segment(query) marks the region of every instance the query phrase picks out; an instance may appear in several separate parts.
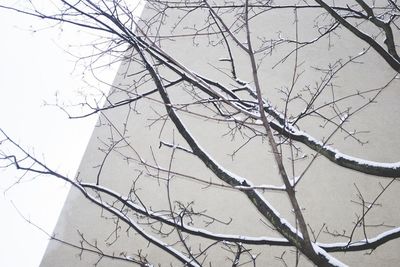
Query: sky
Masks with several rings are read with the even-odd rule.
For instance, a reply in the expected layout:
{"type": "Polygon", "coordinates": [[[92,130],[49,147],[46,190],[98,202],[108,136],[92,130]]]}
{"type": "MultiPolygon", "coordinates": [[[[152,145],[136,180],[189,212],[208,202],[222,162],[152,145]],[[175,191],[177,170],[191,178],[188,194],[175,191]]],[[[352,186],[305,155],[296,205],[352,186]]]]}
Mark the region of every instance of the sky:
{"type": "MultiPolygon", "coordinates": [[[[74,103],[79,100],[79,91],[87,89],[87,82],[99,90],[105,93],[109,90],[109,86],[96,83],[94,79],[86,78],[82,81],[82,65],[76,65],[76,59],[64,51],[71,44],[84,44],[91,42],[86,35],[74,28],[49,27],[47,23],[40,20],[0,9],[0,34],[1,38],[0,49],[0,128],[21,145],[45,161],[48,165],[64,174],[74,177],[95,124],[97,117],[93,116],[84,119],[70,120],[60,108],[48,104],[55,104],[57,99],[66,103],[74,103]]],[[[28,220],[51,234],[69,189],[67,184],[49,177],[38,177],[34,179],[25,179],[20,183],[12,186],[21,174],[12,169],[0,170],[0,209],[2,213],[0,224],[0,235],[3,239],[0,243],[0,266],[38,266],[48,242],[48,237],[25,220],[28,220]]],[[[116,67],[102,71],[102,77],[106,82],[111,83],[116,73],[116,67]]],[[[86,48],[79,47],[78,51],[84,53],[86,48]]]]}

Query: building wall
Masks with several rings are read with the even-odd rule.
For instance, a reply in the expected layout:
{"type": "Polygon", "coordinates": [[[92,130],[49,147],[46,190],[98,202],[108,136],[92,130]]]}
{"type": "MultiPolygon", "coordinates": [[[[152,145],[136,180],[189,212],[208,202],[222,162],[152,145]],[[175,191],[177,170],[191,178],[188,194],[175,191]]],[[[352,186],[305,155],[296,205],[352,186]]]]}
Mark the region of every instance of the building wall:
{"type": "MultiPolygon", "coordinates": [[[[212,186],[175,175],[169,183],[169,195],[165,180],[167,174],[147,169],[140,164],[138,155],[148,163],[166,168],[171,164],[175,172],[188,174],[203,180],[223,184],[197,158],[182,151],[159,145],[161,141],[188,147],[171,122],[165,120],[165,108],[161,103],[157,93],[129,105],[108,110],[101,115],[79,169],[78,180],[95,183],[98,178],[101,185],[128,196],[134,188],[140,202],[152,210],[169,210],[169,203],[191,204],[197,211],[202,211],[229,224],[214,222],[205,228],[210,231],[227,234],[280,237],[262,218],[240,191],[212,186]],[[109,154],[109,146],[118,141],[109,154]]],[[[360,201],[357,197],[357,188],[370,202],[390,180],[343,169],[319,155],[296,188],[300,205],[304,208],[305,219],[316,234],[321,230],[318,242],[340,242],[345,239],[326,234],[326,230],[349,233],[362,208],[353,201],[360,201]]],[[[86,200],[78,190],[72,188],[54,231],[55,237],[79,245],[81,241],[95,243],[106,253],[120,255],[140,253],[147,256],[150,262],[166,266],[180,266],[176,261],[109,214],[86,200]]],[[[199,111],[205,116],[214,116],[201,106],[193,106],[179,114],[203,148],[229,171],[250,179],[256,185],[269,184],[282,185],[267,139],[259,137],[253,139],[232,158],[231,154],[247,140],[246,135],[232,135],[234,125],[192,115],[199,111]]],[[[381,162],[397,162],[400,140],[396,135],[400,131],[398,96],[398,84],[395,80],[381,92],[374,104],[355,114],[344,124],[349,131],[362,131],[356,137],[369,142],[362,145],[343,130],[337,131],[329,141],[330,145],[353,156],[381,162]]],[[[344,64],[351,56],[355,56],[369,47],[344,29],[338,29],[334,34],[298,51],[297,73],[303,73],[298,79],[293,95],[302,94],[306,100],[310,92],[304,89],[316,87],[327,72],[320,69],[337,64],[344,64]]],[[[226,50],[218,35],[156,39],[164,50],[196,73],[210,77],[225,85],[234,83],[221,70],[226,68],[229,73],[229,64],[218,59],[226,56],[226,50]]],[[[332,88],[323,92],[315,105],[322,105],[326,102],[362,91],[381,87],[396,74],[371,48],[366,54],[345,67],[333,80],[332,88]]],[[[277,109],[283,110],[285,103],[280,92],[291,85],[295,64],[294,55],[276,66],[274,65],[295,48],[293,44],[286,44],[259,54],[259,59],[263,58],[259,70],[264,97],[271,101],[277,109]]],[[[97,266],[127,266],[131,264],[116,260],[107,259],[52,240],[40,266],[86,266],[97,263],[97,266]]],[[[292,38],[296,35],[293,11],[272,10],[252,22],[253,35],[264,34],[267,39],[292,38]]],[[[399,206],[396,200],[399,185],[396,181],[379,200],[379,205],[366,217],[369,225],[385,224],[385,227],[367,227],[368,235],[372,237],[400,223],[399,206]]],[[[109,101],[117,101],[138,95],[154,87],[150,80],[137,88],[141,82],[135,74],[143,67],[128,57],[122,64],[110,92],[109,101]]],[[[399,260],[400,241],[391,241],[366,256],[365,252],[337,253],[331,254],[351,266],[396,266],[399,260]]],[[[281,255],[290,267],[295,265],[295,252],[293,248],[264,246],[249,246],[252,255],[258,255],[258,266],[282,266],[281,255]]],[[[321,10],[302,11],[298,9],[298,40],[310,40],[319,36],[315,24],[321,10]]],[[[319,118],[311,116],[298,124],[310,134],[323,140],[329,137],[336,127],[319,118]]],[[[285,193],[266,190],[261,193],[288,221],[296,225],[285,193]]],[[[207,260],[214,266],[232,266],[227,256],[232,256],[222,244],[210,250],[207,260]]],[[[234,45],[232,49],[236,59],[239,79],[252,81],[248,58],[234,45]]],[[[372,98],[374,92],[339,102],[335,108],[352,112],[372,98]]],[[[302,159],[295,162],[295,175],[299,175],[306,168],[316,153],[297,143],[302,159]]],[[[195,100],[188,92],[191,88],[176,86],[168,89],[174,103],[188,103],[195,100]]],[[[176,27],[175,32],[189,33],[183,23],[202,24],[207,13],[195,10],[184,22],[176,27]]],[[[167,10],[166,22],[157,31],[158,36],[170,34],[173,19],[181,15],[181,11],[167,10]]],[[[305,108],[304,100],[296,99],[289,103],[290,115],[295,115],[305,108]]],[[[206,246],[211,243],[191,236],[189,242],[195,251],[199,245],[206,246]]],[[[173,80],[176,76],[161,68],[160,74],[173,80]]],[[[177,237],[175,233],[161,239],[173,243],[177,237]]],[[[194,218],[194,225],[203,226],[205,218],[194,218]]],[[[149,4],[143,18],[152,16],[154,12],[149,4]]],[[[299,266],[313,266],[301,256],[299,266]]],[[[323,116],[333,116],[333,111],[322,109],[323,116]]],[[[286,159],[290,156],[289,147],[282,147],[286,159]]],[[[363,239],[363,233],[358,229],[354,239],[363,239]]],[[[141,225],[148,233],[157,234],[147,225],[141,225]]],[[[157,23],[149,29],[149,35],[154,34],[157,23]]],[[[254,38],[255,45],[260,45],[260,39],[254,38]]],[[[284,160],[291,171],[291,161],[284,160]]],[[[131,218],[144,222],[132,213],[131,218]]]]}

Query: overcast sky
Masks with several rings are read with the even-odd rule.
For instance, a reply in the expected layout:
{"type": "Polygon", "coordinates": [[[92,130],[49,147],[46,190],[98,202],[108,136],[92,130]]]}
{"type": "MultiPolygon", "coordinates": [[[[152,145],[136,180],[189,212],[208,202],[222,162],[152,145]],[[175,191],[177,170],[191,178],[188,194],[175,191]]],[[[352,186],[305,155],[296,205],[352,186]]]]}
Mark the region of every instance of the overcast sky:
{"type": "MultiPolygon", "coordinates": [[[[79,120],[69,120],[61,110],[55,107],[42,105],[46,102],[54,104],[56,92],[60,99],[73,101],[76,97],[76,90],[87,86],[82,80],[80,67],[75,68],[75,59],[63,51],[62,47],[66,47],[66,43],[85,43],[85,38],[80,32],[73,30],[60,32],[60,28],[51,28],[36,19],[0,9],[0,36],[2,36],[0,44],[0,128],[26,148],[33,152],[40,158],[44,158],[47,164],[55,169],[73,176],[79,164],[96,121],[96,117],[79,120]],[[34,33],[32,29],[44,29],[34,33]]],[[[51,178],[41,177],[23,182],[6,191],[5,190],[17,180],[19,174],[10,169],[6,171],[0,169],[0,210],[2,211],[0,233],[2,240],[0,244],[0,266],[38,266],[47,243],[48,237],[29,224],[18,214],[17,209],[27,218],[50,233],[53,229],[69,188],[66,184],[51,178]]],[[[102,78],[111,83],[115,73],[114,68],[105,72],[102,78]]],[[[107,91],[109,86],[103,86],[102,90],[107,91]]]]}

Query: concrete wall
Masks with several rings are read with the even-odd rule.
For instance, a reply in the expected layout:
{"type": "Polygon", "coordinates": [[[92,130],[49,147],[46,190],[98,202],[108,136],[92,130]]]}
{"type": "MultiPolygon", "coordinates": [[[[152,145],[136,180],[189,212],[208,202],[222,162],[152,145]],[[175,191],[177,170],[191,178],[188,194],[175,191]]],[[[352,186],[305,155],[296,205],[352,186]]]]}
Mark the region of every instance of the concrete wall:
{"type": "MultiPolygon", "coordinates": [[[[163,141],[188,147],[171,122],[164,120],[165,109],[156,93],[133,104],[105,111],[101,116],[82,161],[78,178],[86,182],[95,182],[98,177],[101,184],[128,196],[133,186],[141,202],[153,210],[169,210],[169,204],[165,173],[158,175],[156,170],[148,170],[138,163],[138,155],[147,162],[168,168],[171,161],[172,149],[158,144],[163,141]],[[121,134],[124,138],[104,159],[110,144],[121,139],[121,134]]],[[[372,200],[391,179],[372,176],[341,168],[319,155],[296,188],[299,201],[304,210],[305,219],[316,234],[321,230],[318,242],[342,242],[346,239],[327,234],[326,230],[349,233],[362,210],[354,201],[358,201],[357,187],[367,202],[372,200]]],[[[150,262],[166,266],[181,266],[168,255],[146,241],[123,223],[86,200],[78,190],[72,189],[64,206],[54,234],[58,238],[79,245],[83,238],[89,242],[96,242],[103,252],[118,255],[141,253],[147,256],[150,262]]],[[[239,133],[233,136],[233,125],[193,115],[199,111],[205,116],[214,116],[202,106],[193,106],[179,113],[192,133],[209,154],[227,169],[257,184],[282,185],[266,138],[257,137],[253,139],[233,157],[229,155],[249,139],[239,133]]],[[[382,91],[374,103],[351,117],[343,126],[349,131],[362,131],[353,138],[343,130],[337,131],[329,141],[330,145],[349,155],[380,162],[398,162],[400,143],[399,100],[398,82],[394,81],[382,91]],[[361,146],[360,140],[369,141],[361,146]]],[[[229,224],[215,222],[205,229],[219,233],[279,237],[264,221],[245,196],[237,190],[211,186],[176,175],[170,182],[169,195],[171,202],[191,203],[194,208],[229,224]]],[[[345,62],[369,47],[344,29],[339,29],[334,33],[298,51],[297,73],[302,73],[295,86],[293,95],[301,94],[304,99],[310,99],[310,93],[321,81],[326,73],[322,68],[345,62]]],[[[198,36],[159,40],[162,48],[198,74],[207,75],[225,85],[234,84],[221,70],[226,69],[229,74],[229,64],[218,59],[227,55],[219,36],[198,36]]],[[[365,55],[343,68],[332,81],[332,87],[322,93],[315,106],[358,92],[382,87],[396,74],[371,48],[365,55]]],[[[294,48],[294,44],[283,44],[259,54],[258,59],[264,58],[259,70],[264,97],[281,111],[286,106],[279,91],[290,88],[295,64],[294,55],[275,67],[276,63],[294,48]]],[[[88,266],[98,262],[97,266],[129,266],[129,263],[100,257],[52,240],[40,266],[88,266]]],[[[293,9],[269,11],[254,19],[251,26],[254,35],[264,35],[267,39],[294,38],[296,32],[293,9]]],[[[396,181],[379,200],[379,206],[373,208],[366,218],[369,225],[386,225],[381,227],[367,227],[369,238],[400,224],[398,197],[400,184],[396,181]]],[[[400,241],[391,241],[365,256],[365,252],[337,253],[331,254],[351,266],[397,266],[399,259],[400,241]]],[[[122,63],[110,94],[111,102],[133,97],[155,87],[150,81],[138,87],[141,82],[135,73],[143,69],[139,63],[128,60],[122,63]]],[[[175,172],[184,173],[203,180],[222,184],[196,157],[178,150],[173,155],[172,168],[175,172]]],[[[294,266],[295,252],[293,248],[279,248],[267,246],[249,246],[252,255],[258,255],[258,266],[283,266],[279,258],[285,251],[284,258],[288,266],[294,266]]],[[[315,24],[321,10],[304,10],[298,9],[298,38],[302,41],[311,40],[319,36],[315,24]]],[[[298,124],[308,132],[324,141],[336,128],[319,117],[310,116],[298,124]]],[[[301,144],[296,144],[301,151],[292,171],[289,147],[282,147],[288,170],[298,175],[309,165],[315,153],[301,144]]],[[[285,193],[267,190],[261,193],[293,226],[295,222],[285,193]]],[[[232,266],[228,258],[232,256],[221,243],[210,250],[206,262],[210,261],[213,266],[232,266]]],[[[335,109],[355,111],[373,97],[376,91],[367,94],[351,97],[336,104],[335,109]]],[[[238,75],[243,80],[252,81],[248,58],[233,45],[238,75]]],[[[174,103],[189,103],[195,99],[183,89],[190,91],[190,87],[176,86],[168,89],[174,103]]],[[[207,12],[195,11],[178,26],[174,32],[190,33],[181,25],[202,24],[207,12]]],[[[169,16],[157,33],[162,36],[170,33],[172,22],[182,12],[166,10],[169,16]]],[[[289,103],[288,114],[294,116],[305,108],[305,102],[298,98],[289,103]]],[[[191,236],[189,242],[194,250],[211,243],[191,236]]],[[[327,117],[335,115],[331,104],[320,112],[327,117]]],[[[171,243],[178,238],[174,233],[161,239],[171,243]]],[[[204,226],[204,218],[194,218],[195,226],[204,226]]],[[[364,239],[363,232],[358,228],[354,239],[364,239]]],[[[301,256],[299,266],[313,266],[301,256]]],[[[157,235],[147,224],[141,226],[151,234],[157,235]]],[[[160,69],[163,76],[173,79],[174,75],[160,69]]],[[[143,17],[151,17],[153,11],[147,8],[143,17]]],[[[132,213],[131,218],[145,222],[132,213]]],[[[260,45],[260,39],[254,38],[255,45],[260,45]]],[[[252,131],[242,130],[247,135],[252,131]]]]}

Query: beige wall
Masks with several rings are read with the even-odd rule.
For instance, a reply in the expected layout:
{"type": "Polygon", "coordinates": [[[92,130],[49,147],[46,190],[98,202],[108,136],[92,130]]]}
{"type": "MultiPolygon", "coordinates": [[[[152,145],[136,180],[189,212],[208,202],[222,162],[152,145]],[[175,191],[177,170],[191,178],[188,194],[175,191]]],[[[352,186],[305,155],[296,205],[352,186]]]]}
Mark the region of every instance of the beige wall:
{"type": "MultiPolygon", "coordinates": [[[[188,147],[171,122],[153,121],[166,112],[163,106],[157,103],[160,99],[156,93],[148,99],[139,101],[136,106],[115,108],[104,113],[94,131],[79,170],[79,180],[94,182],[105,154],[99,148],[104,149],[123,132],[129,147],[123,140],[107,158],[100,176],[101,184],[126,195],[140,171],[145,171],[136,182],[135,186],[142,202],[153,210],[169,209],[165,182],[159,180],[146,174],[146,170],[135,161],[136,152],[148,162],[153,162],[152,149],[159,165],[168,168],[172,149],[159,146],[160,140],[188,147]]],[[[357,214],[360,214],[360,207],[351,201],[357,200],[355,184],[369,202],[380,192],[380,184],[386,185],[390,179],[383,179],[343,169],[319,156],[296,189],[300,204],[304,209],[305,219],[316,232],[325,224],[333,231],[351,230],[357,214]]],[[[115,225],[110,215],[84,199],[80,192],[72,188],[54,232],[56,237],[79,245],[81,238],[77,231],[83,233],[86,240],[97,243],[104,252],[134,254],[140,249],[154,263],[159,263],[163,266],[180,266],[163,252],[149,244],[120,221],[117,241],[110,246],[104,244],[113,241],[115,225]]],[[[376,103],[350,118],[345,125],[349,131],[357,129],[364,132],[358,136],[369,143],[362,145],[342,131],[338,131],[329,142],[332,146],[350,155],[376,161],[395,162],[399,158],[400,139],[397,134],[400,130],[398,96],[398,83],[394,82],[381,93],[376,103]]],[[[181,112],[181,116],[203,148],[227,169],[249,179],[255,184],[281,185],[267,141],[260,138],[254,139],[232,159],[229,155],[247,139],[237,134],[233,140],[225,124],[216,122],[181,112]]],[[[215,223],[206,228],[214,232],[255,236],[280,237],[261,221],[261,217],[243,194],[235,190],[224,189],[199,183],[180,177],[174,177],[171,182],[171,198],[186,203],[193,201],[196,211],[207,210],[207,214],[225,221],[233,220],[229,225],[215,223]]],[[[299,72],[304,71],[296,86],[296,93],[308,94],[301,89],[319,82],[323,74],[312,67],[325,67],[341,58],[344,63],[348,57],[357,55],[367,45],[353,37],[345,30],[338,30],[338,34],[299,51],[299,72]]],[[[218,59],[225,52],[219,47],[210,46],[206,38],[177,38],[173,41],[163,40],[163,48],[197,73],[209,75],[224,84],[233,83],[214,67],[225,67],[218,59]]],[[[335,79],[334,93],[336,98],[355,92],[379,87],[386,83],[395,73],[372,50],[360,59],[363,63],[348,65],[335,79]]],[[[272,68],[293,46],[280,46],[270,55],[266,55],[259,70],[264,95],[279,108],[285,106],[277,89],[290,85],[294,63],[293,56],[276,68],[272,68]]],[[[362,252],[332,255],[351,266],[397,266],[399,259],[400,241],[391,241],[376,250],[369,256],[362,252]]],[[[96,255],[69,247],[56,241],[51,241],[40,266],[89,266],[99,260],[96,255]]],[[[400,225],[399,207],[397,197],[400,187],[396,181],[378,202],[383,206],[373,209],[367,219],[368,224],[400,225]]],[[[262,17],[252,25],[254,33],[267,32],[270,38],[278,37],[278,30],[283,36],[294,37],[293,11],[289,11],[283,15],[281,11],[268,13],[268,17],[262,17]]],[[[220,183],[199,160],[178,150],[174,155],[173,167],[175,171],[193,175],[206,181],[212,180],[220,183]]],[[[250,246],[252,255],[260,253],[258,266],[283,266],[277,258],[286,250],[285,259],[289,266],[293,266],[295,257],[292,249],[263,246],[250,246]]],[[[123,90],[132,90],[132,79],[124,75],[135,72],[141,67],[133,62],[122,64],[111,91],[110,100],[125,99],[130,94],[123,90]]],[[[295,224],[285,193],[263,191],[263,195],[290,223],[295,224]]],[[[321,139],[330,135],[334,128],[330,125],[322,129],[323,121],[312,117],[299,123],[309,133],[321,139]]],[[[309,40],[316,36],[311,13],[298,10],[300,40],[309,40]]],[[[241,79],[251,81],[247,58],[233,46],[234,53],[238,59],[238,72],[241,79]]],[[[230,266],[225,256],[226,251],[217,246],[206,260],[211,260],[213,266],[230,266]]],[[[369,94],[364,97],[355,97],[337,104],[339,109],[361,106],[373,94],[369,94]]],[[[179,86],[169,90],[175,103],[184,103],[193,100],[179,86]]],[[[299,144],[306,158],[296,162],[296,174],[300,174],[310,161],[314,152],[299,144]]],[[[102,259],[97,266],[129,266],[121,261],[102,259]]],[[[293,115],[305,108],[302,101],[293,101],[289,107],[293,115]]],[[[318,242],[340,242],[345,239],[331,237],[322,231],[318,242]]],[[[368,233],[371,238],[390,228],[383,227],[368,227],[368,233]]],[[[331,100],[332,91],[326,90],[317,104],[331,100]]],[[[200,241],[192,236],[189,242],[196,250],[200,241]]],[[[190,18],[200,23],[203,19],[200,13],[190,18]]],[[[301,257],[300,266],[311,266],[310,262],[301,257]]],[[[363,239],[362,231],[357,230],[356,239],[363,239]]],[[[160,33],[167,33],[168,21],[160,33]]],[[[171,235],[166,241],[176,240],[176,235],[171,235]]],[[[288,149],[284,148],[284,156],[289,157],[288,149]]],[[[153,87],[150,83],[139,90],[153,87]]],[[[204,111],[194,106],[191,111],[204,111]]],[[[151,12],[147,10],[144,16],[148,16],[151,12]]],[[[142,227],[151,233],[148,226],[142,227]]],[[[178,15],[171,11],[171,17],[178,15]]],[[[209,243],[202,241],[203,247],[209,243]]]]}

